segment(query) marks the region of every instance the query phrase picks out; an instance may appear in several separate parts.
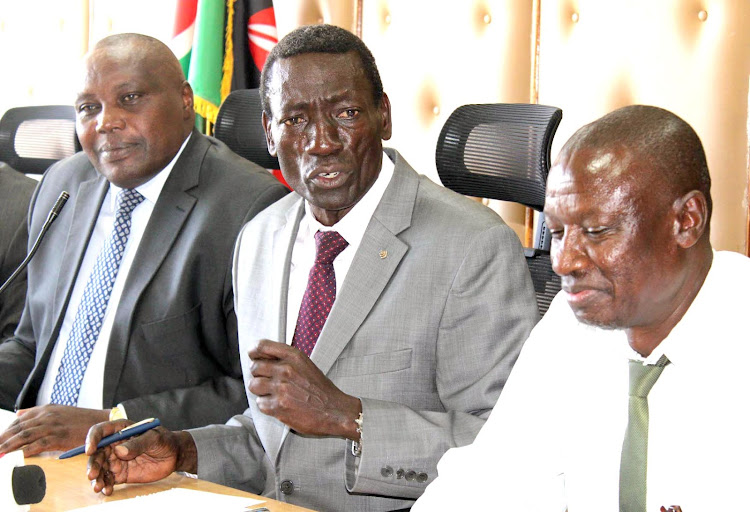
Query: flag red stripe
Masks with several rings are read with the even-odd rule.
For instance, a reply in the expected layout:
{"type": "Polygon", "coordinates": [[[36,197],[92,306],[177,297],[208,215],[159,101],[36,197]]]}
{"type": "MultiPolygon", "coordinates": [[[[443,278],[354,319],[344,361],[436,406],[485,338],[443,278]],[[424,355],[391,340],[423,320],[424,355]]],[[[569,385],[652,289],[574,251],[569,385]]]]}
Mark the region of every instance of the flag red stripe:
{"type": "Polygon", "coordinates": [[[173,34],[175,36],[183,32],[193,24],[196,18],[198,0],[177,0],[177,4],[174,27],[173,34]]]}

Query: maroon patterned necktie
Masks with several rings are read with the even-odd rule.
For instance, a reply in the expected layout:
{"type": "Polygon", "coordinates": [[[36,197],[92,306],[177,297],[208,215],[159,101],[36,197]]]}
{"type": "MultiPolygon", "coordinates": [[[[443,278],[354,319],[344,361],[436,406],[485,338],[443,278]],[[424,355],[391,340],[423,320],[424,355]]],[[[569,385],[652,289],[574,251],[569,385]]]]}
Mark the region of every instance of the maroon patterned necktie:
{"type": "Polygon", "coordinates": [[[334,259],[348,246],[348,242],[336,231],[317,231],[314,236],[316,243],[316,259],[309,275],[307,287],[304,294],[293,339],[293,345],[309,356],[312,352],[328,316],[336,296],[336,281],[333,263],[334,259]]]}

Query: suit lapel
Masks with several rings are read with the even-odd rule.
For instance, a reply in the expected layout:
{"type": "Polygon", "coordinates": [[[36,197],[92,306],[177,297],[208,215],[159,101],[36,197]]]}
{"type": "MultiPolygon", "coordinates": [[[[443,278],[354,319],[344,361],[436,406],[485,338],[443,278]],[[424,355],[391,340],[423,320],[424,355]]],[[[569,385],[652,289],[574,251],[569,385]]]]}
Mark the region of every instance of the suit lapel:
{"type": "Polygon", "coordinates": [[[409,247],[396,236],[410,226],[418,185],[418,177],[415,171],[405,163],[398,153],[386,150],[396,165],[393,177],[372,217],[338,296],[311,356],[312,361],[327,374],[374,306],[409,247]]]}
{"type": "Polygon", "coordinates": [[[105,367],[105,375],[112,377],[104,380],[103,401],[105,407],[113,402],[117,384],[124,365],[125,357],[133,328],[132,323],[135,308],[144,290],[162,265],[199,197],[198,187],[202,162],[210,142],[194,130],[190,140],[175,164],[157,200],[132,264],[132,269],[137,271],[130,272],[125,283],[114,321],[105,367]]]}
{"type": "MultiPolygon", "coordinates": [[[[59,325],[65,312],[67,302],[71,292],[96,221],[103,201],[110,185],[100,174],[97,178],[80,183],[76,199],[75,207],[61,261],[66,262],[76,262],[74,270],[70,272],[60,272],[54,296],[55,315],[59,325]],[[92,196],[99,199],[92,201],[92,196]]],[[[54,335],[57,336],[57,328],[54,335]]]]}
{"type": "MultiPolygon", "coordinates": [[[[286,326],[289,279],[292,253],[301,220],[305,213],[304,201],[296,201],[286,214],[286,221],[282,227],[273,234],[273,261],[283,261],[284,265],[271,265],[275,272],[280,271],[283,275],[274,274],[272,282],[281,282],[278,309],[278,329],[279,337],[278,341],[282,343],[286,342],[286,326]]],[[[285,424],[273,417],[261,413],[253,400],[249,405],[254,411],[254,425],[270,461],[275,462],[289,429],[285,424]]]]}

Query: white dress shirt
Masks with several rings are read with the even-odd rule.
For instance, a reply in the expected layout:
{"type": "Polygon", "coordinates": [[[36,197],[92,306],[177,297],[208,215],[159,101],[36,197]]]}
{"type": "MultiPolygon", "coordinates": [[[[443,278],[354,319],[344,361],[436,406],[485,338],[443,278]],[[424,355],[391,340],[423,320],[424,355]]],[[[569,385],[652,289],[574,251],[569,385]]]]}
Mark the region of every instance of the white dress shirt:
{"type": "MultiPolygon", "coordinates": [[[[189,135],[171,162],[161,171],[148,181],[135,189],[145,198],[131,213],[131,230],[110,297],[99,336],[92,352],[82,383],[77,405],[85,408],[102,409],[105,362],[116,310],[113,305],[118,305],[137,250],[161,191],[177,160],[190,139],[189,135]]],[[[69,340],[72,327],[86,284],[105,242],[113,228],[116,203],[116,196],[122,188],[110,183],[108,192],[103,202],[80,268],[63,321],[58,339],[54,347],[37,399],[37,405],[49,404],[56,378],[65,349],[69,340]]]]}
{"type": "MultiPolygon", "coordinates": [[[[413,512],[465,509],[470,510],[602,512],[619,510],[619,469],[622,444],[628,418],[628,359],[634,357],[623,331],[598,329],[578,323],[561,292],[531,334],[490,417],[472,445],[449,450],[438,465],[438,476],[414,507],[413,512]]],[[[716,252],[706,282],[684,316],[647,362],[664,353],[670,361],[649,394],[649,419],[647,512],[658,512],[661,506],[679,505],[687,512],[749,509],[746,490],[750,477],[750,408],[747,397],[750,386],[750,345],[746,319],[750,309],[750,259],[736,253],[716,252]]]]}
{"type": "Polygon", "coordinates": [[[348,246],[337,256],[333,263],[336,280],[337,297],[339,292],[372,216],[376,209],[393,175],[394,165],[387,155],[383,152],[381,170],[375,182],[365,194],[344,217],[331,227],[324,226],[314,217],[309,204],[305,202],[306,213],[301,221],[292,252],[287,303],[287,315],[286,344],[292,343],[301,304],[307,285],[310,271],[315,261],[316,247],[314,235],[318,230],[323,231],[331,230],[336,231],[348,242],[348,246]]]}

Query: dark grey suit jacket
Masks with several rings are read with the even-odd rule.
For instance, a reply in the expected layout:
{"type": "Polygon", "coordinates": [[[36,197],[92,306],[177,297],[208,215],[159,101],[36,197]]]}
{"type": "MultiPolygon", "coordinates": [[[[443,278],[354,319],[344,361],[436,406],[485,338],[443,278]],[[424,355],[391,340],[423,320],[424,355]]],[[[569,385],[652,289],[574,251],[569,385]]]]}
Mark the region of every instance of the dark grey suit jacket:
{"type": "MultiPolygon", "coordinates": [[[[230,151],[224,144],[194,132],[164,186],[136,254],[117,310],[105,364],[103,402],[105,408],[122,402],[131,420],[157,415],[168,428],[179,429],[224,420],[248,407],[239,362],[230,265],[234,242],[241,225],[287,192],[269,173],[230,151]]],[[[66,190],[72,195],[29,266],[27,303],[15,336],[0,346],[0,407],[33,407],[59,331],[82,258],[109,184],[91,165],[85,154],[79,153],[49,168],[31,203],[30,236],[35,236],[61,190],[66,190]]]]}
{"type": "MultiPolygon", "coordinates": [[[[26,221],[30,199],[36,186],[37,182],[0,161],[0,284],[4,283],[26,256],[27,246],[27,225],[26,221]]],[[[0,339],[4,339],[12,335],[19,321],[24,305],[26,290],[26,275],[25,270],[0,296],[0,339]]]]}

